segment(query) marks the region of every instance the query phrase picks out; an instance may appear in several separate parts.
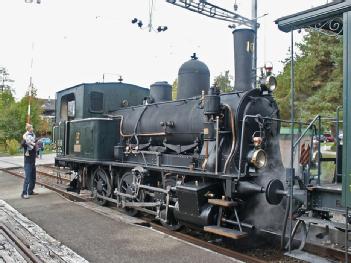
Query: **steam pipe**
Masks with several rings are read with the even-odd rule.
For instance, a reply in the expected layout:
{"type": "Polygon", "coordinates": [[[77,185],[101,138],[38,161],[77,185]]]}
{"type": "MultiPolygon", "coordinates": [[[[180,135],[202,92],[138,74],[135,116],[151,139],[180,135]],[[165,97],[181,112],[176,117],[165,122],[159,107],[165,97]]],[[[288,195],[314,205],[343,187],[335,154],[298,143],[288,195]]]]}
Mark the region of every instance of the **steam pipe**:
{"type": "Polygon", "coordinates": [[[226,173],[227,171],[228,164],[231,160],[232,159],[235,148],[235,137],[236,139],[235,126],[234,115],[232,110],[230,106],[227,104],[223,104],[228,110],[230,114],[230,121],[232,133],[232,144],[230,152],[227,159],[225,163],[223,172],[226,173]]]}
{"type": "Polygon", "coordinates": [[[245,115],[244,119],[243,119],[241,135],[240,149],[239,162],[239,166],[237,179],[240,180],[241,172],[242,155],[243,147],[243,141],[245,128],[246,124],[246,120],[249,118],[257,118],[262,117],[258,114],[256,115],[245,115]]]}

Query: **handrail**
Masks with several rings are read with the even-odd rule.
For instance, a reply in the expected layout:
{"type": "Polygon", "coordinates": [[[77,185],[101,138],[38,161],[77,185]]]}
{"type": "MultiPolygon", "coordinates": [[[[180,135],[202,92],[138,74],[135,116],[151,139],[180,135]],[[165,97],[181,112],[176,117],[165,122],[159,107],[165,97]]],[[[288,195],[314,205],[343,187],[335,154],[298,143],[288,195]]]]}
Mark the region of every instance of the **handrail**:
{"type": "MultiPolygon", "coordinates": [[[[336,110],[336,147],[336,170],[335,179],[335,183],[336,185],[338,180],[338,176],[340,176],[339,171],[340,170],[339,163],[339,159],[343,156],[339,156],[340,138],[339,139],[340,128],[340,124],[339,126],[340,120],[340,110],[343,109],[343,106],[338,106],[336,110]]],[[[342,173],[341,174],[342,176],[342,173]]]]}
{"type": "MultiPolygon", "coordinates": [[[[268,117],[264,117],[259,114],[255,114],[257,115],[245,115],[242,122],[241,135],[240,145],[239,156],[239,167],[238,171],[237,178],[239,181],[242,172],[241,169],[242,158],[243,152],[243,141],[246,124],[246,120],[250,118],[258,118],[264,120],[269,120],[281,122],[290,123],[296,123],[300,125],[304,125],[303,124],[307,125],[309,123],[299,122],[293,121],[293,122],[276,118],[268,117]]],[[[310,122],[308,130],[311,126],[311,124],[310,122]]],[[[307,130],[304,132],[307,133],[307,130]]]]}
{"type": "MultiPolygon", "coordinates": [[[[302,139],[306,134],[311,127],[313,126],[315,121],[320,119],[320,115],[317,115],[310,123],[301,135],[294,144],[293,147],[294,150],[296,147],[302,139]]],[[[320,132],[318,136],[319,136],[320,139],[320,132]]],[[[292,135],[293,137],[293,134],[292,135]]]]}

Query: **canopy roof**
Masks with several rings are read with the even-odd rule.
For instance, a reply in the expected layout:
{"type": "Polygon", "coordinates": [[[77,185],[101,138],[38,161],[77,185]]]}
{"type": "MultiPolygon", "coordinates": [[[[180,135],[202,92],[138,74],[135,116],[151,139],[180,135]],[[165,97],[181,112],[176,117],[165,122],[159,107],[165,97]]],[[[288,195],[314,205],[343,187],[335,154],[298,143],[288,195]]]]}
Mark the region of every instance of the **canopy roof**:
{"type": "Polygon", "coordinates": [[[288,32],[293,30],[312,27],[326,30],[331,31],[338,34],[342,34],[343,22],[343,13],[351,10],[351,0],[335,0],[333,2],[313,8],[291,15],[280,18],[275,21],[281,31],[288,32]]]}

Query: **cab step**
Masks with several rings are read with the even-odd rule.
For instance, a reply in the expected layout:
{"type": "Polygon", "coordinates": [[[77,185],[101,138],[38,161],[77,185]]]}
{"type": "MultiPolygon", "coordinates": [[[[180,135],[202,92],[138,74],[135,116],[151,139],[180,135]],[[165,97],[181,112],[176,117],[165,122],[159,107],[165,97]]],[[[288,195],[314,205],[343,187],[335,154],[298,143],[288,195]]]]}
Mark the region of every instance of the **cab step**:
{"type": "Polygon", "coordinates": [[[229,201],[220,199],[208,199],[208,203],[216,206],[227,207],[225,208],[233,207],[237,205],[237,203],[233,201],[229,201]]]}
{"type": "Polygon", "coordinates": [[[211,226],[206,226],[204,227],[204,231],[222,236],[233,239],[240,239],[247,236],[247,233],[227,228],[222,227],[215,225],[211,226]]]}

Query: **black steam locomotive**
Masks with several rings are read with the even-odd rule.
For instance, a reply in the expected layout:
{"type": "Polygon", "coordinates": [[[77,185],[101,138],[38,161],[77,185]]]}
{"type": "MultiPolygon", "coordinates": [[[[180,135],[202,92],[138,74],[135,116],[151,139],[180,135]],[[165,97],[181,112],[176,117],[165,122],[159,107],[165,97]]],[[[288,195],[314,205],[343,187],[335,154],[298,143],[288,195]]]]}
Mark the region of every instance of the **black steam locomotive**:
{"type": "Polygon", "coordinates": [[[164,225],[175,230],[184,225],[203,226],[205,231],[236,239],[245,236],[244,227],[251,227],[256,224],[251,216],[269,203],[278,209],[285,192],[281,177],[284,173],[279,149],[279,110],[271,93],[276,83],[272,76],[262,79],[260,88],[253,88],[251,75],[252,69],[252,52],[250,48],[254,36],[252,30],[242,29],[235,31],[236,74],[235,91],[227,93],[220,93],[216,86],[210,86],[210,74],[206,65],[198,60],[195,54],[179,68],[178,81],[177,100],[171,101],[171,86],[165,82],[157,82],[148,89],[124,83],[106,83],[84,84],[58,92],[57,101],[56,125],[54,129],[54,136],[57,146],[56,166],[69,167],[77,173],[81,187],[90,189],[96,201],[103,205],[107,202],[114,202],[132,216],[141,211],[154,215],[164,225]]]}

